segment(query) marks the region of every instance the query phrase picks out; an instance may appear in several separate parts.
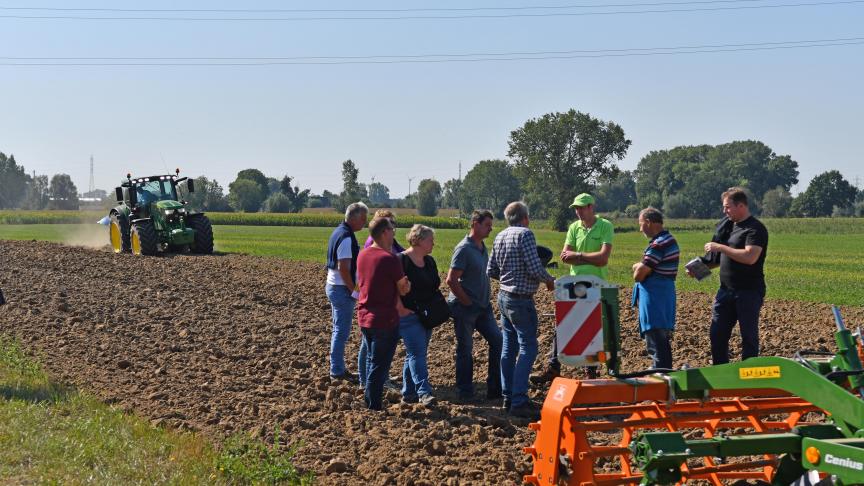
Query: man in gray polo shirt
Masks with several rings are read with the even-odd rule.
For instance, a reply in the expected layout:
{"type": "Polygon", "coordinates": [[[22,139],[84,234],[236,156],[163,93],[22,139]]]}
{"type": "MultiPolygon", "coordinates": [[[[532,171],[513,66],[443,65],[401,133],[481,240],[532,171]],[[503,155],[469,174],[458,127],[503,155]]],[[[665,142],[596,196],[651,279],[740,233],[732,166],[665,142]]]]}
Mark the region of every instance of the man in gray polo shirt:
{"type": "Polygon", "coordinates": [[[502,334],[494,317],[490,300],[490,280],[486,273],[488,253],[483,240],[488,237],[492,230],[493,214],[487,210],[476,210],[472,213],[470,233],[455,247],[446,281],[451,291],[448,299],[455,324],[456,348],[455,366],[456,370],[456,383],[460,399],[470,401],[474,396],[473,371],[473,336],[475,329],[487,341],[489,349],[486,398],[490,400],[500,400],[502,396],[500,362],[502,347],[502,334]]]}

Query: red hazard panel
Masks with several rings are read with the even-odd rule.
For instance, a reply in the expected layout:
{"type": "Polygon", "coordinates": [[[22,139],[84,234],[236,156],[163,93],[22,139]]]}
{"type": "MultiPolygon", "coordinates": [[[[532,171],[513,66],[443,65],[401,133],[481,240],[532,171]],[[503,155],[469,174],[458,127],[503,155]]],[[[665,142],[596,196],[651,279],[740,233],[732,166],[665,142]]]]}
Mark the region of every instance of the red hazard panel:
{"type": "Polygon", "coordinates": [[[559,325],[574,306],[578,301],[555,301],[555,313],[556,325],[559,325]]]}
{"type": "Polygon", "coordinates": [[[570,340],[563,349],[563,354],[573,356],[577,356],[582,354],[591,342],[601,330],[602,326],[602,315],[601,308],[598,304],[591,312],[570,340]]]}

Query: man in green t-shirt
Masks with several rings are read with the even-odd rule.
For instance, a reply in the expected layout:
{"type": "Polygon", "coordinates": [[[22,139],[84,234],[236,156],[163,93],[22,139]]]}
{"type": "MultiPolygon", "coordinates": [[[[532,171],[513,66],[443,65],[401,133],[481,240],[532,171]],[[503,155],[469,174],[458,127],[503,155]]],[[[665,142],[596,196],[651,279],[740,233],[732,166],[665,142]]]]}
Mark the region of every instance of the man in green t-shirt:
{"type": "MultiPolygon", "coordinates": [[[[594,209],[595,200],[590,194],[582,193],[575,197],[573,202],[570,206],[574,209],[578,219],[569,226],[565,241],[564,247],[560,255],[561,261],[570,265],[570,275],[595,275],[606,280],[608,273],[608,261],[611,254],[614,229],[612,223],[606,219],[596,215],[594,209]]],[[[535,383],[542,383],[549,382],[560,374],[560,364],[557,357],[557,341],[553,336],[553,344],[549,355],[547,368],[543,373],[534,377],[535,383]]],[[[593,375],[597,368],[588,367],[589,375],[593,375]]]]}

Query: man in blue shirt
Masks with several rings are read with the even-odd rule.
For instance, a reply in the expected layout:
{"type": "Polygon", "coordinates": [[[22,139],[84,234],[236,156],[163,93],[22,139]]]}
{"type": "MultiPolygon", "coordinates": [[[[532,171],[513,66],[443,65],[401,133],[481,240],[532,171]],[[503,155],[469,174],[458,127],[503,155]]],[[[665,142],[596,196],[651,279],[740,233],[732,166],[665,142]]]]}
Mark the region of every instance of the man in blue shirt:
{"type": "Polygon", "coordinates": [[[502,347],[502,334],[494,317],[490,299],[490,281],[486,273],[488,262],[488,253],[483,241],[492,232],[493,214],[487,210],[476,210],[472,213],[470,233],[455,247],[446,281],[451,291],[448,299],[455,325],[456,347],[455,368],[457,389],[461,400],[466,401],[472,400],[474,395],[473,372],[473,335],[475,330],[487,341],[489,349],[486,398],[490,400],[502,399],[500,363],[502,347]]]}
{"type": "Polygon", "coordinates": [[[676,240],[663,226],[663,215],[659,210],[649,207],[640,211],[639,218],[640,231],[650,240],[641,260],[632,266],[634,282],[632,305],[638,307],[640,334],[645,340],[647,350],[653,361],[652,367],[656,369],[672,369],[671,339],[675,324],[676,310],[676,294],[675,283],[679,262],[679,248],[676,240]]]}

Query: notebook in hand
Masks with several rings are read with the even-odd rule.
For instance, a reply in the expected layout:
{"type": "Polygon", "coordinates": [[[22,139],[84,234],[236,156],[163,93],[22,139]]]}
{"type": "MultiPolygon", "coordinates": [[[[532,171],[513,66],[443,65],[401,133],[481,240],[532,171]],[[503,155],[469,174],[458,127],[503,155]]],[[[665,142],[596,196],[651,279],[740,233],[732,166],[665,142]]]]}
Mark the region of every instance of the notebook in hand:
{"type": "Polygon", "coordinates": [[[698,256],[690,261],[686,265],[685,263],[685,268],[693,275],[696,280],[700,281],[707,277],[712,273],[710,269],[698,256]]]}

